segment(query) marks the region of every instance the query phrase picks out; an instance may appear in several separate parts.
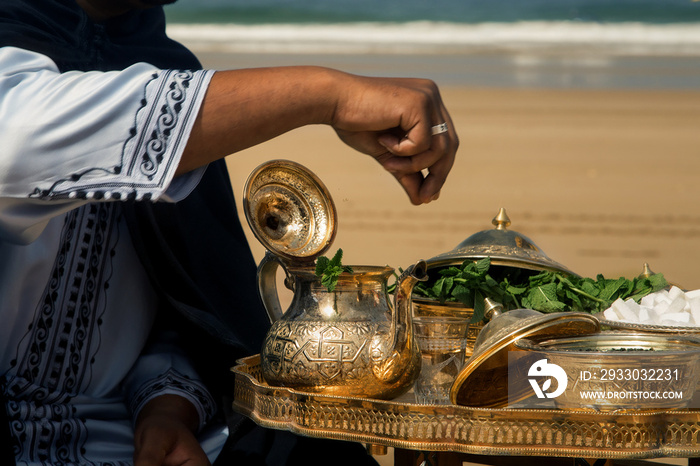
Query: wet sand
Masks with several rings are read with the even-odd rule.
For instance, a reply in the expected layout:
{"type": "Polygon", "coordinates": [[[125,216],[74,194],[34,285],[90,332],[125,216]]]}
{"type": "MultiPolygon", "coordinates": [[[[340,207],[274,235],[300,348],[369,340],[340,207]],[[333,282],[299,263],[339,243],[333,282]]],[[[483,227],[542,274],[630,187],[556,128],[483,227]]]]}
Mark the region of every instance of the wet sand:
{"type": "MultiPolygon", "coordinates": [[[[512,221],[511,228],[529,237],[551,258],[583,276],[631,277],[640,273],[646,261],[654,272],[664,273],[667,279],[689,289],[700,287],[700,92],[684,91],[528,90],[449,87],[441,90],[462,140],[457,160],[438,201],[420,207],[411,206],[399,185],[372,160],[345,147],[328,127],[304,127],[228,158],[234,189],[239,202],[247,175],[259,164],[274,158],[294,159],[314,171],[328,186],[337,206],[339,221],[338,235],[331,251],[343,247],[347,264],[368,264],[404,267],[419,259],[431,257],[448,250],[476,231],[493,228],[491,220],[503,206],[512,221]]],[[[251,235],[251,244],[256,258],[262,257],[263,249],[251,235]]]]}

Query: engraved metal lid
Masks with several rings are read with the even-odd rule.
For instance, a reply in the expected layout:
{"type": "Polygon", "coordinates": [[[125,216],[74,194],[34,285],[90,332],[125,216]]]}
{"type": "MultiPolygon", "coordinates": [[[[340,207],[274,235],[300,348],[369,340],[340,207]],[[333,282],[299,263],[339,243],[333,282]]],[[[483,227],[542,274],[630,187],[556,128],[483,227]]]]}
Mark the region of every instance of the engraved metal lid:
{"type": "Polygon", "coordinates": [[[510,401],[520,401],[534,394],[528,381],[527,372],[522,370],[532,361],[526,361],[528,354],[516,347],[515,343],[521,338],[538,339],[546,339],[567,336],[577,336],[600,332],[600,325],[597,319],[591,314],[576,312],[562,312],[546,314],[530,309],[515,309],[495,316],[481,331],[474,346],[474,351],[456,378],[451,388],[450,397],[452,403],[465,406],[494,408],[507,406],[510,401]],[[509,381],[509,374],[522,374],[513,380],[509,381]]]}
{"type": "Polygon", "coordinates": [[[478,232],[468,237],[452,250],[436,256],[426,261],[428,268],[436,268],[454,265],[459,265],[468,259],[478,260],[489,257],[493,265],[500,265],[535,270],[544,270],[557,271],[572,275],[576,275],[566,267],[550,258],[529,238],[513,230],[508,230],[511,222],[504,208],[503,207],[492,221],[495,228],[478,232]]]}
{"type": "Polygon", "coordinates": [[[328,190],[316,175],[300,164],[286,160],[273,160],[260,165],[249,175],[244,188],[243,206],[246,218],[255,236],[267,250],[284,259],[299,264],[312,261],[327,250],[334,240],[337,229],[337,215],[335,206],[328,190]]]}

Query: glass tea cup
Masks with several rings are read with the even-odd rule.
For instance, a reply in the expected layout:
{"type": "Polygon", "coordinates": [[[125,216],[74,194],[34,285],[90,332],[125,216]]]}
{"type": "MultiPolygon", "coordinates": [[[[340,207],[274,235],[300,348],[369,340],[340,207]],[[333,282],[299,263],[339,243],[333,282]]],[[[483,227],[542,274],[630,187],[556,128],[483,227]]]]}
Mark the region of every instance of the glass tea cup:
{"type": "Polygon", "coordinates": [[[467,332],[469,325],[469,319],[455,316],[422,316],[414,318],[414,333],[421,352],[421,369],[420,374],[414,385],[415,401],[420,404],[450,404],[450,391],[453,383],[464,363],[467,340],[467,332]]]}

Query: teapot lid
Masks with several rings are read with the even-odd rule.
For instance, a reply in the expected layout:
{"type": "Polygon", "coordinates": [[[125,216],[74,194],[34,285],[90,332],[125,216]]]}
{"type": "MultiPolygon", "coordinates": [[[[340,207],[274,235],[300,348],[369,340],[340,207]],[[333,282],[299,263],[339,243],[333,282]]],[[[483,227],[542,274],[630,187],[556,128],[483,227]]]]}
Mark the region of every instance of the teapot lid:
{"type": "Polygon", "coordinates": [[[337,215],[335,206],[327,188],[316,175],[303,166],[295,162],[286,160],[273,160],[259,165],[249,176],[244,187],[243,207],[247,221],[253,233],[266,249],[274,254],[294,263],[311,262],[329,248],[335,237],[337,229],[337,215]]]}
{"type": "Polygon", "coordinates": [[[559,312],[546,314],[532,309],[515,309],[498,315],[488,322],[480,332],[474,346],[474,351],[456,378],[451,388],[450,399],[455,404],[476,407],[501,408],[507,406],[510,401],[520,401],[534,394],[528,381],[527,373],[522,374],[515,380],[509,381],[509,374],[520,374],[522,367],[528,363],[531,355],[515,346],[516,341],[525,338],[545,339],[566,336],[577,336],[600,332],[600,322],[591,314],[580,312],[559,312]]]}
{"type": "Polygon", "coordinates": [[[480,231],[468,237],[452,250],[441,254],[426,261],[429,268],[435,268],[461,264],[468,259],[481,259],[489,257],[493,265],[499,265],[536,270],[558,271],[571,275],[576,275],[564,266],[551,259],[529,238],[515,231],[506,229],[512,224],[504,208],[501,208],[498,214],[493,218],[492,223],[496,227],[493,229],[480,231]]]}

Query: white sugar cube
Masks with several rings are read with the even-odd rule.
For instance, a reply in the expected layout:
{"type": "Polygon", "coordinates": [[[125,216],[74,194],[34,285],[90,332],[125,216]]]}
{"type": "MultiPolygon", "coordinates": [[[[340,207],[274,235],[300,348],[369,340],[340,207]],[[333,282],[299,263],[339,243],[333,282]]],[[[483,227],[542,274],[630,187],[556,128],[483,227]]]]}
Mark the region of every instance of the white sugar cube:
{"type": "Polygon", "coordinates": [[[656,294],[657,293],[653,293],[645,296],[640,300],[640,304],[645,307],[648,308],[653,308],[655,304],[656,294]]]}
{"type": "Polygon", "coordinates": [[[659,292],[655,293],[655,301],[654,299],[655,305],[656,305],[664,303],[670,303],[671,299],[668,294],[669,293],[665,290],[660,290],[659,292]]]}
{"type": "Polygon", "coordinates": [[[630,298],[624,301],[624,302],[626,306],[630,311],[635,313],[635,315],[639,316],[640,307],[641,306],[632,299],[630,298]]]}
{"type": "Polygon", "coordinates": [[[690,309],[690,313],[692,316],[695,325],[700,325],[700,296],[699,298],[691,299],[689,302],[690,309]]]}
{"type": "Polygon", "coordinates": [[[686,295],[685,294],[681,289],[676,286],[672,286],[668,292],[668,295],[671,300],[674,300],[679,297],[683,297],[686,295]]]}
{"type": "Polygon", "coordinates": [[[685,296],[681,295],[674,298],[669,305],[665,312],[673,314],[682,312],[686,304],[685,296]]]}
{"type": "Polygon", "coordinates": [[[640,305],[638,315],[638,319],[640,323],[648,323],[651,319],[649,308],[640,305]]]}
{"type": "Polygon", "coordinates": [[[669,308],[670,302],[664,301],[660,302],[657,302],[653,308],[657,315],[662,316],[662,315],[666,314],[667,309],[669,308]]]}
{"type": "Polygon", "coordinates": [[[629,306],[626,302],[619,298],[612,303],[612,307],[614,307],[621,317],[621,321],[622,320],[629,322],[638,322],[638,316],[629,306]]]}
{"type": "Polygon", "coordinates": [[[648,324],[653,325],[686,326],[693,325],[700,326],[700,289],[685,292],[676,286],[672,286],[669,290],[660,290],[642,297],[639,303],[630,298],[625,301],[618,299],[607,309],[602,313],[606,320],[648,324]]]}
{"type": "Polygon", "coordinates": [[[667,313],[661,316],[661,320],[662,324],[669,325],[687,325],[690,319],[690,314],[685,312],[678,312],[674,313],[667,313]]]}
{"type": "Polygon", "coordinates": [[[649,321],[647,321],[651,324],[657,325],[660,324],[660,316],[658,312],[653,308],[649,308],[651,309],[648,309],[649,321]]]}
{"type": "Polygon", "coordinates": [[[621,320],[621,316],[618,313],[615,308],[611,307],[602,312],[606,320],[614,321],[618,321],[621,320]]]}

